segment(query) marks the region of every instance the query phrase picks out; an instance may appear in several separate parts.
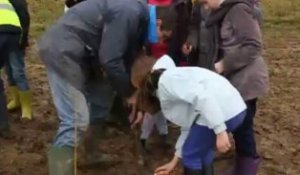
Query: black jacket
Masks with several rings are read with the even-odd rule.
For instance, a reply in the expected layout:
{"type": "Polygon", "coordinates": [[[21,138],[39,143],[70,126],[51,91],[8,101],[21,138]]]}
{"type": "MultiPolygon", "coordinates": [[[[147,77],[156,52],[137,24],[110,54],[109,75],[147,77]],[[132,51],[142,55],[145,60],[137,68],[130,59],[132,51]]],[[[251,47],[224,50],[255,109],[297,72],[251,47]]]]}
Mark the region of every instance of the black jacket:
{"type": "Polygon", "coordinates": [[[175,28],[173,32],[173,36],[170,42],[169,47],[169,53],[168,53],[174,60],[176,64],[179,64],[184,58],[184,56],[182,52],[182,46],[184,42],[185,44],[188,34],[188,30],[187,26],[189,25],[189,21],[191,13],[192,5],[192,1],[190,0],[173,0],[173,5],[176,11],[177,15],[176,27],[175,28]]]}
{"type": "Polygon", "coordinates": [[[30,23],[30,16],[29,14],[26,0],[9,0],[13,6],[20,20],[21,25],[22,29],[19,29],[21,28],[10,25],[1,25],[0,28],[0,32],[8,32],[21,33],[22,35],[21,41],[20,44],[22,48],[26,48],[24,47],[28,46],[28,38],[30,23]]]}

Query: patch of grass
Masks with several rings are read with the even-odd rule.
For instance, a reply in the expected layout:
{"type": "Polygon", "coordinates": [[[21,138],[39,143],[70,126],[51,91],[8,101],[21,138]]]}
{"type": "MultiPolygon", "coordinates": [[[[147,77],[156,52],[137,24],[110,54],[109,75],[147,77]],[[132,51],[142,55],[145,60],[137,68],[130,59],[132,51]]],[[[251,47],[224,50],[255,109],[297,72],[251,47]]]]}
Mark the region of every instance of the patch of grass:
{"type": "Polygon", "coordinates": [[[284,27],[289,27],[300,28],[300,1],[298,0],[262,0],[263,12],[264,10],[265,23],[267,27],[279,26],[284,27]]]}
{"type": "MultiPolygon", "coordinates": [[[[278,27],[286,27],[291,28],[289,27],[295,28],[300,30],[300,0],[261,0],[263,8],[265,23],[265,27],[269,28],[278,27]]],[[[31,36],[36,37],[40,36],[47,27],[60,16],[63,12],[63,0],[26,0],[28,1],[32,19],[31,30],[31,36]]]]}
{"type": "Polygon", "coordinates": [[[31,26],[30,35],[35,38],[40,36],[45,30],[48,27],[63,13],[63,1],[61,0],[27,0],[29,6],[31,17],[31,26]]]}

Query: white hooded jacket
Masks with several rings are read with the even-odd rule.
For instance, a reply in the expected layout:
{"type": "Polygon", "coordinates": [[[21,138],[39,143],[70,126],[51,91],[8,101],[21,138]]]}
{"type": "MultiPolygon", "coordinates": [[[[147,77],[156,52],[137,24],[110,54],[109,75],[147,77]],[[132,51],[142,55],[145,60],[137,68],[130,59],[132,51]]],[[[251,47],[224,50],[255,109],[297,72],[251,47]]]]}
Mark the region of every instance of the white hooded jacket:
{"type": "Polygon", "coordinates": [[[232,86],[228,80],[214,72],[203,68],[195,67],[176,67],[174,62],[169,56],[165,55],[158,60],[153,67],[153,70],[160,69],[167,69],[161,76],[158,83],[158,89],[156,93],[160,101],[163,114],[171,122],[181,127],[181,134],[176,145],[176,155],[181,157],[181,149],[187,137],[189,130],[194,123],[213,129],[216,134],[220,133],[226,130],[225,122],[231,119],[246,109],[246,106],[239,92],[232,86]]]}

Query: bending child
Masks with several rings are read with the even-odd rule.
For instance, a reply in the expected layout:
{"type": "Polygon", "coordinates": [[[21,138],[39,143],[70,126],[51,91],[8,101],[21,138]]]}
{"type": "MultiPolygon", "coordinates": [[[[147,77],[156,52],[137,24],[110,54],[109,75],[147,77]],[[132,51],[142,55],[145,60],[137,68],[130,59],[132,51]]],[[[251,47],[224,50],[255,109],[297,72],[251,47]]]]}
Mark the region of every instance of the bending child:
{"type": "Polygon", "coordinates": [[[214,149],[216,144],[219,151],[224,152],[230,150],[230,143],[228,133],[237,129],[243,122],[246,112],[246,106],[239,92],[231,85],[229,81],[217,74],[206,69],[195,67],[176,67],[174,62],[170,57],[166,56],[155,61],[155,60],[143,55],[134,63],[132,70],[132,83],[138,90],[138,100],[139,108],[152,114],[160,110],[169,121],[181,127],[181,133],[176,145],[176,152],[172,161],[165,165],[156,169],[155,174],[160,175],[170,174],[174,169],[181,158],[182,160],[185,175],[212,175],[213,171],[214,149]]]}

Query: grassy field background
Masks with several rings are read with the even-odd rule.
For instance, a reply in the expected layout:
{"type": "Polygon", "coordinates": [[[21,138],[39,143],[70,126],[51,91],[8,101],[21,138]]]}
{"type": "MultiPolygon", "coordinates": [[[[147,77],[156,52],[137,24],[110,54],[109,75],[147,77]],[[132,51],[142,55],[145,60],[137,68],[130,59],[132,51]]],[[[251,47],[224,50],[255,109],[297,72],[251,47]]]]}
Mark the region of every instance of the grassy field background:
{"type": "MultiPolygon", "coordinates": [[[[261,100],[259,113],[256,119],[256,132],[258,140],[259,150],[262,156],[263,160],[262,166],[259,175],[300,175],[300,169],[300,72],[300,0],[262,0],[265,21],[263,29],[264,37],[264,55],[269,67],[271,82],[271,89],[269,95],[265,98],[261,100]]],[[[36,51],[36,43],[39,37],[63,12],[63,0],[28,0],[32,21],[30,35],[30,39],[31,46],[28,51],[27,62],[27,70],[29,78],[34,94],[34,113],[35,121],[28,123],[23,123],[19,121],[18,113],[14,113],[11,122],[14,138],[11,140],[0,140],[0,175],[47,175],[47,160],[46,158],[47,150],[55,133],[57,125],[57,119],[49,92],[45,70],[38,57],[36,51]]],[[[83,175],[94,175],[98,174],[113,175],[131,175],[138,174],[137,166],[131,147],[130,137],[123,133],[117,133],[115,138],[108,139],[104,145],[104,149],[115,152],[119,155],[122,162],[119,166],[115,167],[103,168],[98,170],[80,169],[78,174],[83,175]]],[[[157,164],[165,163],[169,158],[163,157],[159,154],[151,157],[152,163],[152,170],[157,164]]],[[[217,162],[218,172],[222,166],[228,164],[228,160],[217,162]]]]}

